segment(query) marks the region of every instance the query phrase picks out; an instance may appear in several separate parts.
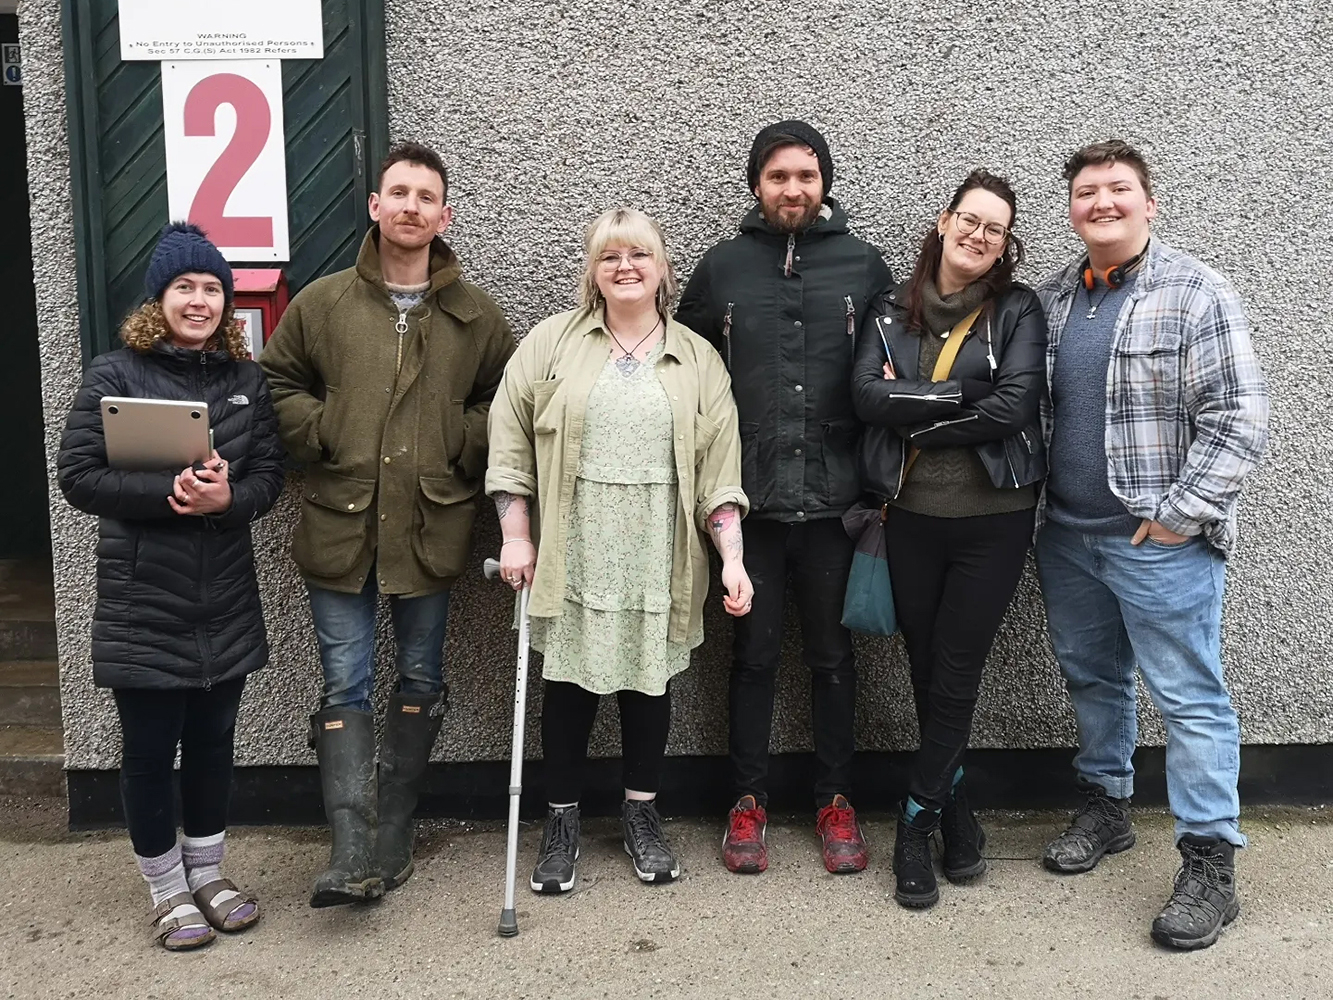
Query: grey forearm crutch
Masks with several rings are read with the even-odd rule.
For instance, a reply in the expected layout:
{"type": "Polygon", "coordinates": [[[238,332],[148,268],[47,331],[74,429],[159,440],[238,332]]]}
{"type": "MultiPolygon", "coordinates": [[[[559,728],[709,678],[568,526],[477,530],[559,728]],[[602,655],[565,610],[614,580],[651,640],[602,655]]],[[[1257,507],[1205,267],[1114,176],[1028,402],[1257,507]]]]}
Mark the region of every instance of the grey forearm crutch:
{"type": "MultiPolygon", "coordinates": [[[[526,692],[529,654],[529,629],[528,608],[530,589],[526,584],[520,591],[518,650],[515,686],[511,765],[509,785],[509,808],[506,859],[506,882],[503,908],[498,927],[498,934],[507,938],[519,934],[515,908],[515,893],[519,824],[519,816],[524,748],[526,692]]],[[[487,559],[484,564],[484,572],[487,579],[494,579],[500,573],[500,562],[495,559],[487,559]]]]}

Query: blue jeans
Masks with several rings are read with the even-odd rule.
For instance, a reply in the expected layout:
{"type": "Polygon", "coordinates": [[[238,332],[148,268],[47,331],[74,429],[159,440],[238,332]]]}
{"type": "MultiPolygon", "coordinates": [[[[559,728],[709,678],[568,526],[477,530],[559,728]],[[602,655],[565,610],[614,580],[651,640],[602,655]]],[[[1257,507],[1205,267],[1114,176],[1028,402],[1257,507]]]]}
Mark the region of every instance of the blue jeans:
{"type": "MultiPolygon", "coordinates": [[[[337,592],[307,584],[324,676],[321,709],[348,707],[371,711],[375,669],[375,635],[378,595],[373,571],[359,595],[337,592]]],[[[400,693],[420,695],[438,693],[443,689],[443,650],[446,631],[449,596],[448,590],[417,598],[389,597],[396,651],[400,693]]]]}
{"type": "Polygon", "coordinates": [[[1226,560],[1198,536],[1179,546],[1165,546],[1149,540],[1133,547],[1128,536],[1088,534],[1048,521],[1037,538],[1036,559],[1053,647],[1065,677],[1077,720],[1079,750],[1073,765],[1081,779],[1101,786],[1113,798],[1133,795],[1133,755],[1137,737],[1135,665],[1165,722],[1167,787],[1177,841],[1185,834],[1219,838],[1241,847],[1247,842],[1239,829],[1239,724],[1225,683],[1220,652],[1221,619],[1226,560]]]}

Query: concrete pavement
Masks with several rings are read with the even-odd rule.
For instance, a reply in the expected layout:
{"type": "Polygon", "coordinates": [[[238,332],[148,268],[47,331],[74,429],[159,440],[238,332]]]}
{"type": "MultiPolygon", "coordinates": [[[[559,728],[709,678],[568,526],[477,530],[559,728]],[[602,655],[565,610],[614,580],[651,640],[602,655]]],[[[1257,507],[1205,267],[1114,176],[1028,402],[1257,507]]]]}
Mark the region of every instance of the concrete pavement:
{"type": "MultiPolygon", "coordinates": [[[[402,888],[375,905],[315,911],[305,905],[309,883],[327,855],[324,830],[249,828],[232,831],[225,873],[261,897],[266,916],[256,927],[191,954],[168,954],[148,942],[147,895],[123,832],[68,834],[60,802],[0,800],[0,870],[8,891],[0,904],[0,998],[350,998],[737,998],[930,997],[1321,1000],[1333,996],[1333,810],[1251,810],[1243,820],[1252,845],[1238,857],[1242,914],[1212,950],[1175,954],[1154,946],[1146,933],[1177,868],[1168,815],[1137,810],[1138,846],[1083,876],[1059,877],[1043,872],[1035,859],[1065,817],[1048,814],[988,814],[990,873],[972,888],[941,885],[941,904],[924,913],[903,910],[891,901],[891,817],[866,816],[872,867],[858,876],[830,877],[820,864],[810,816],[770,823],[771,870],[759,878],[729,875],[720,864],[721,822],[671,821],[666,829],[685,866],[680,882],[645,887],[634,877],[611,820],[588,821],[577,890],[561,898],[535,897],[520,882],[518,939],[502,940],[494,934],[501,903],[504,832],[499,825],[429,823],[419,836],[418,873],[402,888]]],[[[521,841],[520,878],[532,864],[540,831],[528,826],[521,841]]]]}

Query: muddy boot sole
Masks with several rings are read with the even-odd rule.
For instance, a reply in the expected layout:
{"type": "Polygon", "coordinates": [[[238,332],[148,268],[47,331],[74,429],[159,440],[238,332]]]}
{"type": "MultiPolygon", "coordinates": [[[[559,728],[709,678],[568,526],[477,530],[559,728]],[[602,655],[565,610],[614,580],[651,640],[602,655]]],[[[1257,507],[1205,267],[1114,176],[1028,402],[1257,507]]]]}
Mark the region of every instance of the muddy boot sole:
{"type": "Polygon", "coordinates": [[[309,904],[312,908],[322,908],[349,904],[371,900],[383,896],[385,889],[383,880],[377,877],[357,883],[347,883],[341,886],[331,886],[316,889],[312,894],[309,904]]]}
{"type": "Polygon", "coordinates": [[[1239,913],[1240,908],[1239,899],[1234,899],[1223,914],[1220,923],[1207,934],[1198,938],[1184,938],[1176,937],[1155,928],[1150,932],[1152,939],[1159,944],[1178,950],[1186,951],[1203,949],[1212,946],[1218,939],[1222,931],[1235,920],[1239,913]]]}

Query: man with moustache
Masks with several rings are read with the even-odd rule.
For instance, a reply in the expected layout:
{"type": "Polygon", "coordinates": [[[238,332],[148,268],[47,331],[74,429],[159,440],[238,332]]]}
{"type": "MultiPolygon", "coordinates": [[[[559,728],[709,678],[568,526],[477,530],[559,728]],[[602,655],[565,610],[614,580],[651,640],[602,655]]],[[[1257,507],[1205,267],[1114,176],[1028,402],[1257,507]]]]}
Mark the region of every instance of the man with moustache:
{"type": "Polygon", "coordinates": [[[828,195],[835,172],[826,139],[807,122],[788,120],[763,128],[752,143],[746,181],[756,200],[736,236],[711,248],[695,268],[675,317],[710,341],[729,367],[740,420],[743,485],[752,507],[743,525],[746,564],[755,590],[751,614],[735,621],[734,656],[730,679],[730,755],[738,800],[729,815],[723,862],[734,873],[762,873],[768,866],[765,838],[769,747],[787,584],[793,583],[802,630],[804,659],[811,672],[813,734],[817,766],[815,787],[816,827],[826,868],[833,873],[862,871],[867,862],[865,841],[849,798],[854,739],[855,673],[851,636],[840,622],[854,545],[843,530],[841,516],[860,496],[856,451],[859,431],[850,396],[851,372],[861,320],[871,299],[894,282],[879,250],[849,234],[846,212],[828,195]]]}
{"type": "Polygon", "coordinates": [[[498,306],[484,291],[462,279],[459,259],[441,237],[451,220],[446,167],[434,151],[418,143],[395,146],[381,166],[378,188],[369,198],[371,226],[354,267],[314,281],[294,298],[262,354],[284,443],[292,456],[307,465],[300,516],[291,551],[306,583],[324,673],[321,706],[309,719],[333,839],[330,866],[316,881],[310,905],[320,907],[373,898],[402,884],[412,873],[412,820],[421,781],[447,705],[442,659],[450,588],[467,564],[476,497],[485,477],[488,408],[516,341],[498,306]],[[390,699],[377,773],[372,705],[377,607],[380,595],[388,597],[396,647],[397,687],[390,699]]]}
{"type": "Polygon", "coordinates": [[[1239,726],[1222,671],[1221,625],[1226,559],[1237,542],[1237,496],[1265,450],[1269,403],[1240,298],[1223,275],[1151,235],[1157,204],[1147,163],[1135,148],[1115,140],[1082,147],[1065,164],[1071,224],[1085,245],[1084,254],[1037,286],[1048,320],[1047,364],[1050,398],[1043,414],[1050,468],[1036,553],[1052,644],[1065,677],[1078,722],[1079,748],[1074,764],[1086,802],[1067,830],[1049,845],[1042,861],[1052,872],[1089,872],[1104,855],[1128,849],[1136,842],[1129,813],[1136,734],[1135,666],[1165,722],[1167,787],[1182,864],[1169,900],[1151,926],[1154,940],[1181,949],[1207,948],[1238,913],[1234,853],[1247,842],[1239,828],[1239,726]]]}

